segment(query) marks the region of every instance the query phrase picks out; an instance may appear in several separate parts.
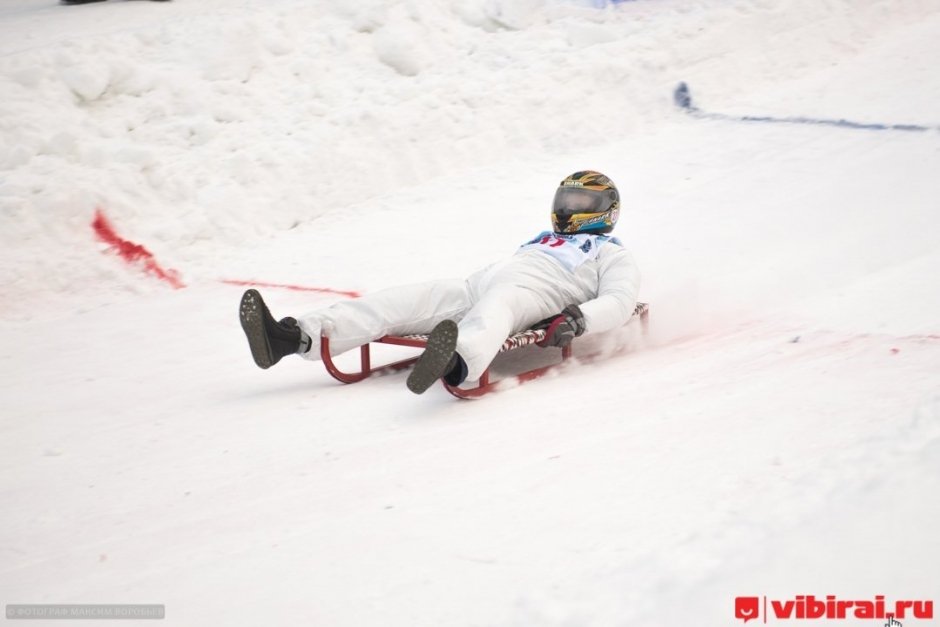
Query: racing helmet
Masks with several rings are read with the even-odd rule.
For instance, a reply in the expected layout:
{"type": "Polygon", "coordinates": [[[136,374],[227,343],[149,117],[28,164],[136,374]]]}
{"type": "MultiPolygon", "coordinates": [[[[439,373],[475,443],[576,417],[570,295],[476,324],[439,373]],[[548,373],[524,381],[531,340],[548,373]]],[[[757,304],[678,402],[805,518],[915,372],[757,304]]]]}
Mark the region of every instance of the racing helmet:
{"type": "Polygon", "coordinates": [[[569,234],[580,233],[608,233],[612,231],[619,216],[619,193],[613,182],[600,172],[588,170],[572,173],[560,183],[555,195],[552,208],[552,218],[553,230],[557,233],[569,234]]]}

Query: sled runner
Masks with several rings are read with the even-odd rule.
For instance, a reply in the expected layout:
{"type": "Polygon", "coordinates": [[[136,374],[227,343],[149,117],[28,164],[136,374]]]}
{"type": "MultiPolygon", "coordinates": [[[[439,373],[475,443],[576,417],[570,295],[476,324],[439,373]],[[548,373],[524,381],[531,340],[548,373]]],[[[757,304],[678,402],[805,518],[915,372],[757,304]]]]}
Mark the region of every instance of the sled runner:
{"type": "MultiPolygon", "coordinates": [[[[360,371],[351,373],[340,370],[332,359],[328,337],[321,336],[321,358],[328,372],[339,381],[345,383],[356,383],[380,371],[404,369],[414,364],[418,356],[374,367],[371,363],[370,343],[360,346],[360,371]]],[[[466,388],[442,383],[448,392],[459,398],[477,398],[493,390],[499,381],[490,381],[490,369],[487,369],[480,378],[476,387],[466,388]]],[[[537,344],[545,338],[545,329],[522,331],[507,339],[501,348],[500,353],[516,350],[533,344],[537,344]]],[[[405,336],[384,336],[373,343],[424,348],[427,341],[427,335],[407,335],[405,336]]],[[[559,365],[556,364],[535,368],[513,376],[520,383],[537,378],[559,365]]],[[[647,303],[638,303],[630,322],[639,319],[644,333],[647,331],[649,307],[647,303]]],[[[570,358],[572,353],[572,348],[570,344],[562,350],[562,362],[570,358]]]]}

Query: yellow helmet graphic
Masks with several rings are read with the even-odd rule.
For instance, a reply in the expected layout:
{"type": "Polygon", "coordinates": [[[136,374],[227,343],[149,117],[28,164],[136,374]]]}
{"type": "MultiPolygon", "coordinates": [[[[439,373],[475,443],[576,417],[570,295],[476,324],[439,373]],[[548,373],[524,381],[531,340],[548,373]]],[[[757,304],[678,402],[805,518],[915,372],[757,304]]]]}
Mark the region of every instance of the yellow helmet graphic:
{"type": "Polygon", "coordinates": [[[614,227],[619,216],[619,193],[613,182],[606,176],[599,172],[588,170],[572,173],[561,182],[555,194],[552,211],[553,230],[558,233],[572,234],[577,233],[609,233],[614,227]]]}

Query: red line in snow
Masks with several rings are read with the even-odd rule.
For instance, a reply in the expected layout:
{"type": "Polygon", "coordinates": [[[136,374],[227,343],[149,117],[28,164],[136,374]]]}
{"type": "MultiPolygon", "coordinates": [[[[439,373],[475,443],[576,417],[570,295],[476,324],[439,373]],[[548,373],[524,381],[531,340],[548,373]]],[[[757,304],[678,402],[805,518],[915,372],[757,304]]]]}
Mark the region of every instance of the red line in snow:
{"type": "Polygon", "coordinates": [[[107,244],[128,264],[141,266],[145,272],[151,274],[168,283],[176,289],[185,287],[176,270],[164,268],[157,262],[153,254],[142,245],[136,244],[119,236],[110,222],[100,209],[96,209],[95,216],[91,226],[99,239],[107,244]]]}
{"type": "Polygon", "coordinates": [[[340,290],[324,287],[315,287],[286,284],[272,283],[260,281],[239,280],[231,279],[220,279],[220,282],[227,284],[247,287],[252,286],[284,289],[294,291],[298,291],[327,293],[347,296],[353,298],[358,298],[361,294],[355,291],[340,290]]]}
{"type": "MultiPolygon", "coordinates": [[[[118,235],[110,222],[99,207],[95,213],[92,223],[92,227],[98,239],[106,243],[128,264],[142,267],[145,272],[153,275],[177,289],[186,287],[176,270],[162,267],[156,260],[153,254],[143,246],[125,239],[118,235]]],[[[248,280],[222,279],[222,283],[241,286],[253,286],[285,289],[295,291],[315,292],[341,295],[356,298],[360,297],[360,292],[322,287],[316,287],[248,280]]]]}

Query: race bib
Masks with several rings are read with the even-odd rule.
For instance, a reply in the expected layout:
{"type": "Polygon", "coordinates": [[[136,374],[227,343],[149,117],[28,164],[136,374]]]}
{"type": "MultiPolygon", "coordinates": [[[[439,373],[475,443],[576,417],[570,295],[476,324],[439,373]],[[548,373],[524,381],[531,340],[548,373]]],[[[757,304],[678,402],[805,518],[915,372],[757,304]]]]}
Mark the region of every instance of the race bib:
{"type": "Polygon", "coordinates": [[[520,247],[516,254],[529,250],[536,250],[555,258],[569,271],[573,271],[582,264],[597,257],[601,245],[608,242],[621,245],[618,239],[609,236],[592,234],[561,234],[548,231],[544,231],[530,241],[520,247]]]}

